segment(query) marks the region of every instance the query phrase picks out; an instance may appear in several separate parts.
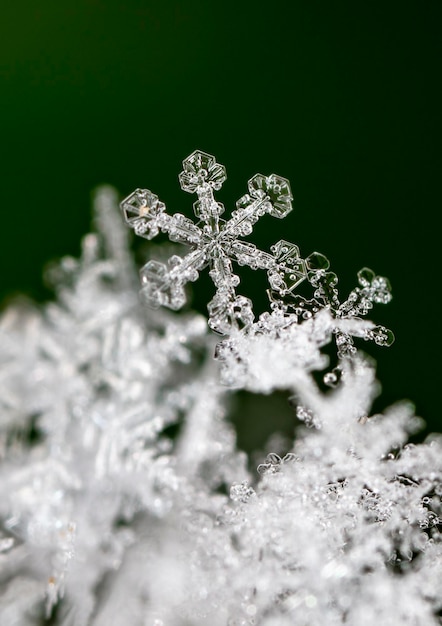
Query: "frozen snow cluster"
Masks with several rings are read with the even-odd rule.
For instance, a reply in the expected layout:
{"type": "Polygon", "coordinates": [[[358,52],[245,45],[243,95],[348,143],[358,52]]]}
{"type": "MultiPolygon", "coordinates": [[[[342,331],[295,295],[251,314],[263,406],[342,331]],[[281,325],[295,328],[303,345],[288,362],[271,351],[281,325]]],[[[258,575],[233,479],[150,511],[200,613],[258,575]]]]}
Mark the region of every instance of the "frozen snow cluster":
{"type": "Polygon", "coordinates": [[[220,219],[225,207],[213,198],[225,178],[225,169],[211,156],[197,150],[185,160],[179,183],[185,191],[198,194],[194,207],[197,223],[180,214],[168,215],[164,205],[150,190],[137,190],[121,203],[124,220],[147,240],[163,232],[174,242],[191,246],[187,255],[149,260],[141,270],[141,302],[125,225],[117,210],[116,192],[110,188],[100,188],[95,195],[96,233],[84,237],[81,259],[65,258],[47,272],[57,291],[57,300],[41,308],[23,300],[7,306],[0,319],[0,624],[7,626],[61,625],[66,626],[290,626],[430,626],[442,624],[442,440],[436,434],[417,446],[406,442],[423,425],[408,403],[397,404],[378,416],[369,412],[378,390],[373,361],[357,349],[355,343],[370,339],[383,346],[393,343],[392,332],[363,318],[377,302],[386,303],[391,297],[389,282],[365,267],[358,275],[359,285],[341,302],[336,279],[325,256],[315,251],[303,260],[296,245],[281,239],[267,253],[238,238],[249,235],[255,222],[266,214],[281,219],[292,209],[289,182],[279,176],[256,175],[228,221],[220,219]],[[284,389],[293,406],[293,439],[281,456],[268,449],[257,468],[238,446],[229,414],[238,389],[262,394],[284,389]],[[269,311],[255,318],[251,299],[236,293],[239,279],[233,272],[233,263],[268,273],[269,311]],[[207,266],[216,291],[208,306],[210,330],[200,314],[169,312],[185,305],[185,285],[207,266]],[[335,362],[323,353],[322,347],[335,342],[335,362]],[[312,290],[311,296],[298,295],[301,283],[312,290]]]}

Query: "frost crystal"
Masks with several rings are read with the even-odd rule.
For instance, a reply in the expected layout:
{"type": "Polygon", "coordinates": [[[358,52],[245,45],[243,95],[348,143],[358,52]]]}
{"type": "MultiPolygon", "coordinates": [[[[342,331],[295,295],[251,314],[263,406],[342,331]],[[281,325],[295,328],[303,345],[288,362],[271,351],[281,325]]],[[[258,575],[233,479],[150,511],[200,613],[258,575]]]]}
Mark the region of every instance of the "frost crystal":
{"type": "MultiPolygon", "coordinates": [[[[178,308],[184,297],[184,285],[208,265],[217,293],[209,306],[210,326],[227,335],[217,346],[201,315],[179,315],[142,306],[137,299],[136,275],[113,189],[101,188],[94,198],[97,232],[85,236],[80,259],[67,258],[48,269],[48,279],[56,286],[56,301],[40,307],[23,300],[7,306],[0,317],[0,622],[9,626],[279,626],[440,626],[442,622],[442,437],[434,435],[418,445],[407,442],[423,425],[409,403],[400,403],[376,415],[370,409],[378,390],[373,361],[354,349],[353,337],[388,345],[393,340],[389,331],[361,318],[378,302],[388,302],[391,296],[388,281],[365,268],[358,274],[359,286],[342,302],[327,259],[317,251],[302,259],[296,245],[281,239],[267,254],[240,240],[264,212],[280,218],[292,208],[288,182],[276,176],[254,176],[230,221],[219,220],[223,207],[212,197],[225,178],[224,168],[208,155],[197,151],[186,160],[180,179],[183,189],[198,194],[195,210],[199,225],[180,215],[169,216],[154,193],[138,191],[123,202],[124,215],[137,232],[150,239],[161,230],[193,248],[185,258],[172,257],[167,266],[150,260],[142,271],[144,299],[153,304],[178,308]],[[293,438],[274,434],[264,448],[247,454],[238,447],[231,417],[237,389],[264,394],[282,388],[293,408],[293,438]],[[231,262],[267,270],[271,310],[254,319],[250,301],[236,294],[231,262]],[[316,376],[330,365],[321,348],[335,339],[339,361],[325,373],[326,392],[316,376]],[[314,288],[310,300],[298,294],[299,283],[314,288]]],[[[269,407],[269,423],[276,416],[269,407]]]]}
{"type": "MultiPolygon", "coordinates": [[[[360,322],[360,318],[370,311],[374,303],[388,303],[391,298],[391,288],[386,278],[377,276],[367,267],[358,272],[359,285],[342,304],[339,299],[336,274],[328,271],[330,264],[327,258],[319,252],[313,252],[304,261],[297,245],[282,239],[271,247],[271,254],[258,250],[254,244],[243,242],[237,238],[251,234],[255,222],[266,213],[279,218],[285,217],[292,209],[292,196],[288,180],[274,174],[268,177],[258,174],[248,181],[249,193],[241,198],[228,221],[220,219],[225,207],[215,200],[213,192],[220,189],[226,178],[225,167],[216,163],[214,156],[196,150],[183,163],[184,169],[179,178],[182,189],[199,197],[194,206],[195,215],[200,221],[196,224],[181,214],[170,216],[165,212],[165,206],[152,191],[138,189],[120,203],[126,222],[141,236],[151,240],[161,231],[167,233],[172,241],[192,245],[191,252],[183,258],[173,254],[167,264],[154,260],[148,261],[141,271],[142,295],[145,302],[156,309],[160,304],[175,310],[181,308],[185,302],[184,285],[190,281],[196,281],[200,271],[207,266],[216,288],[215,296],[208,304],[209,326],[219,333],[236,337],[219,344],[216,355],[223,363],[223,380],[227,383],[244,385],[243,376],[249,368],[247,362],[255,362],[245,350],[238,349],[247,334],[246,345],[251,346],[258,336],[259,351],[264,359],[263,345],[268,338],[282,337],[289,344],[299,363],[299,339],[303,333],[290,328],[312,318],[325,309],[335,321],[311,340],[311,327],[302,329],[310,338],[306,340],[315,350],[330,341],[330,333],[334,335],[339,359],[353,356],[356,352],[352,336],[373,340],[379,345],[392,345],[394,334],[384,327],[360,322]],[[251,299],[235,294],[240,279],[232,271],[232,260],[239,264],[267,271],[272,314],[265,313],[255,324],[251,299]],[[312,286],[315,294],[311,300],[296,294],[296,287],[306,279],[312,286]]],[[[325,383],[333,387],[340,379],[340,366],[324,376],[325,383]]],[[[318,368],[318,356],[307,353],[303,364],[318,368]]],[[[271,352],[275,343],[271,341],[266,358],[276,358],[271,352]]]]}
{"type": "Polygon", "coordinates": [[[213,156],[195,150],[183,163],[184,170],[179,177],[181,186],[184,191],[197,194],[198,199],[193,206],[195,214],[200,221],[196,224],[181,214],[170,216],[165,213],[165,206],[151,191],[138,189],[124,200],[121,205],[126,221],[138,234],[150,240],[161,231],[168,233],[171,241],[183,243],[193,246],[191,252],[183,258],[175,255],[170,258],[167,265],[153,260],[149,261],[141,270],[142,292],[145,302],[154,307],[164,305],[172,309],[180,309],[185,302],[184,285],[190,281],[196,281],[201,270],[209,266],[209,274],[216,288],[215,296],[208,305],[210,328],[225,335],[234,327],[250,325],[253,321],[252,302],[248,298],[235,294],[240,279],[232,271],[232,260],[241,265],[269,270],[269,275],[275,272],[276,265],[272,255],[258,250],[254,244],[241,241],[238,237],[250,235],[257,220],[267,213],[278,218],[284,218],[292,209],[292,197],[288,181],[274,173],[268,177],[258,174],[248,181],[248,192],[237,203],[237,207],[228,221],[219,218],[224,212],[224,206],[215,200],[213,191],[220,189],[226,178],[225,168],[217,163],[213,156]]]}

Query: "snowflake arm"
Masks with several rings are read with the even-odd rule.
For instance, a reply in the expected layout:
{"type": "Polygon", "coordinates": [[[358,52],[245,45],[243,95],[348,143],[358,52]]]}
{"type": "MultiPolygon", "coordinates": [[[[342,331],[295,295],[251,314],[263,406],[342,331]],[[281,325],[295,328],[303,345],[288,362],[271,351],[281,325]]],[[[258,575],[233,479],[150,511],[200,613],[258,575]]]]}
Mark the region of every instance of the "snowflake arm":
{"type": "Polygon", "coordinates": [[[202,237],[202,230],[190,220],[183,215],[177,214],[170,216],[165,212],[165,204],[159,200],[157,196],[147,189],[137,189],[124,200],[121,204],[121,208],[126,222],[135,232],[139,236],[151,240],[161,232],[167,233],[172,241],[192,245],[196,245],[200,244],[202,237]]]}
{"type": "Polygon", "coordinates": [[[193,282],[198,279],[200,270],[207,266],[208,262],[203,250],[197,248],[184,257],[173,255],[166,264],[155,260],[151,260],[143,266],[140,272],[142,286],[141,295],[146,304],[154,308],[165,306],[173,310],[179,310],[186,302],[184,287],[188,282],[193,282]]]}

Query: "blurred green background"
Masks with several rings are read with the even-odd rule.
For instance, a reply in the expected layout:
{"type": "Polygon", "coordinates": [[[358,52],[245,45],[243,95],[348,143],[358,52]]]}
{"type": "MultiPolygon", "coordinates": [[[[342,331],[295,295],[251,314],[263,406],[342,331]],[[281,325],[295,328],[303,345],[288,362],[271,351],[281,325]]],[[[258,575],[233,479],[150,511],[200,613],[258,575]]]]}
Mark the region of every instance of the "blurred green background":
{"type": "MultiPolygon", "coordinates": [[[[2,1],[0,23],[1,164],[0,299],[21,291],[41,300],[48,296],[41,279],[42,268],[49,259],[79,252],[80,239],[90,226],[90,191],[101,182],[113,183],[124,196],[138,186],[153,189],[171,210],[191,214],[192,197],[180,191],[177,179],[182,159],[196,148],[212,153],[227,167],[228,179],[218,197],[229,208],[245,192],[247,180],[256,172],[281,174],[291,180],[296,209],[282,222],[265,216],[250,239],[266,249],[282,236],[298,243],[304,256],[317,249],[327,255],[339,277],[343,295],[355,285],[357,271],[365,264],[392,280],[394,299],[390,306],[377,306],[372,319],[393,329],[397,340],[392,349],[369,349],[378,360],[383,391],[381,406],[407,396],[433,429],[442,430],[440,411],[440,265],[439,222],[441,122],[441,2],[403,2],[286,0],[229,2],[148,0],[2,1]]],[[[201,311],[210,297],[208,281],[195,288],[195,304],[201,311]]],[[[263,283],[258,278],[242,290],[262,299],[263,283]]]]}

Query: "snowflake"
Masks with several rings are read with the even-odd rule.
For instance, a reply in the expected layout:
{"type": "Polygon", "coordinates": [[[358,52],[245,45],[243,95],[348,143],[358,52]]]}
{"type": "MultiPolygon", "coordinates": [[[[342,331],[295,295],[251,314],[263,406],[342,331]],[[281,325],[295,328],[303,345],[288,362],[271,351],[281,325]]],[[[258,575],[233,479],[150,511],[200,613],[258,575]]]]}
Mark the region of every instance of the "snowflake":
{"type": "MultiPolygon", "coordinates": [[[[230,380],[228,362],[235,368],[234,380],[240,379],[239,370],[250,380],[253,345],[264,355],[263,345],[268,339],[278,337],[285,343],[285,353],[308,367],[319,366],[322,361],[318,349],[335,337],[338,361],[356,355],[353,337],[359,337],[388,347],[394,340],[394,334],[385,327],[361,320],[371,309],[374,303],[387,303],[391,298],[391,288],[387,279],[364,267],[358,274],[359,286],[341,303],[337,288],[338,279],[335,273],[329,270],[330,262],[323,254],[315,251],[303,260],[297,245],[283,239],[271,246],[269,253],[260,250],[252,243],[241,241],[238,237],[250,235],[256,222],[266,213],[279,218],[285,217],[292,209],[292,196],[288,180],[274,174],[266,177],[258,173],[248,181],[248,193],[239,200],[229,220],[220,219],[225,207],[214,198],[214,192],[219,190],[226,178],[225,168],[207,153],[196,151],[183,161],[184,168],[179,177],[183,191],[197,194],[198,199],[193,206],[198,223],[180,214],[168,215],[164,204],[149,190],[138,189],[120,203],[125,219],[138,235],[150,240],[161,232],[167,233],[171,241],[191,245],[191,250],[184,258],[173,254],[166,263],[150,259],[141,270],[142,296],[146,303],[155,308],[162,305],[177,310],[185,304],[185,284],[198,279],[200,271],[206,267],[217,291],[208,305],[209,326],[218,333],[228,335],[228,339],[218,344],[216,354],[218,360],[224,363],[225,381],[230,380]],[[233,273],[232,262],[252,268],[266,270],[270,287],[268,291],[272,312],[264,312],[255,323],[251,299],[236,293],[240,278],[233,273]],[[302,281],[307,281],[314,292],[310,300],[295,291],[302,281]],[[305,324],[307,320],[319,321],[312,324],[305,324]],[[298,332],[301,323],[305,332],[298,332]]],[[[341,364],[325,374],[324,382],[331,387],[337,386],[341,378],[341,364]]],[[[276,355],[268,354],[269,362],[275,363],[276,355]]],[[[273,342],[266,347],[273,351],[273,342]]]]}
{"type": "MultiPolygon", "coordinates": [[[[200,271],[206,267],[210,268],[209,274],[216,288],[216,293],[208,305],[210,328],[222,334],[228,334],[232,328],[247,327],[254,322],[251,299],[235,293],[240,278],[232,272],[232,262],[255,269],[267,269],[270,283],[275,289],[287,272],[292,287],[306,277],[305,264],[294,255],[283,255],[279,262],[272,254],[258,250],[254,244],[239,240],[240,236],[249,235],[258,219],[266,213],[278,218],[284,218],[292,209],[292,196],[288,180],[274,174],[267,177],[258,173],[248,181],[248,192],[237,203],[230,220],[220,219],[225,207],[214,199],[214,192],[219,190],[226,178],[225,168],[216,162],[214,157],[201,151],[194,151],[183,163],[184,170],[179,177],[181,187],[184,191],[197,194],[198,198],[193,207],[199,222],[195,223],[181,214],[168,215],[165,211],[165,205],[150,190],[138,189],[120,203],[126,221],[142,238],[151,239],[161,232],[167,233],[171,241],[193,246],[191,250],[184,258],[177,255],[171,256],[166,264],[152,259],[141,269],[142,295],[147,304],[155,308],[163,305],[174,310],[181,308],[186,300],[184,288],[189,281],[196,281],[200,271]]],[[[275,251],[279,254],[283,242],[274,245],[275,251]]]]}
{"type": "MultiPolygon", "coordinates": [[[[380,325],[368,324],[361,324],[361,317],[366,315],[373,307],[374,303],[388,303],[392,299],[391,286],[387,278],[377,275],[371,269],[364,267],[357,273],[359,286],[352,290],[346,300],[341,303],[337,287],[339,277],[333,272],[329,271],[330,263],[326,256],[318,252],[311,253],[305,260],[301,259],[298,246],[283,240],[271,247],[277,261],[276,267],[269,272],[270,289],[268,295],[271,302],[272,314],[264,313],[256,324],[259,332],[275,332],[303,322],[318,314],[322,309],[327,309],[335,321],[333,331],[339,359],[353,357],[357,352],[352,336],[374,341],[378,346],[391,346],[394,341],[394,335],[392,331],[380,325]],[[309,300],[293,291],[305,277],[314,289],[313,298],[309,300]]],[[[326,374],[323,382],[332,387],[339,383],[340,377],[339,367],[326,374]]]]}

